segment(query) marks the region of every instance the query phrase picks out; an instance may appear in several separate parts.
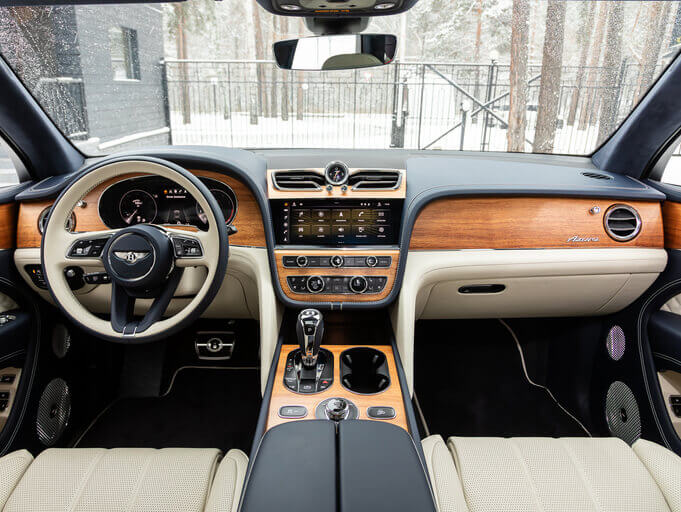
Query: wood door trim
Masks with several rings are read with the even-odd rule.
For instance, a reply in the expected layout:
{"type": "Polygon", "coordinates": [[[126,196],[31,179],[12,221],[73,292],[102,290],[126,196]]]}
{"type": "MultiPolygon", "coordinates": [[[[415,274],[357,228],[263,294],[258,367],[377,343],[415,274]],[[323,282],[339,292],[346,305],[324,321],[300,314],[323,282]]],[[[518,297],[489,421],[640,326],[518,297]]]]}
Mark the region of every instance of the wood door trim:
{"type": "Polygon", "coordinates": [[[16,247],[18,220],[18,208],[17,203],[13,202],[0,205],[0,249],[12,249],[16,247]]]}
{"type": "Polygon", "coordinates": [[[483,197],[479,198],[448,198],[438,199],[425,206],[416,219],[411,236],[409,250],[563,248],[645,247],[660,248],[664,247],[663,225],[661,208],[659,202],[643,201],[620,201],[607,199],[521,197],[483,197]],[[618,242],[608,236],[603,225],[603,217],[607,209],[614,204],[625,204],[637,209],[642,221],[642,228],[638,236],[629,242],[618,242]],[[597,239],[586,242],[569,241],[574,236],[584,239],[597,239]],[[595,214],[589,212],[594,206],[600,211],[595,214]]]}
{"type": "MultiPolygon", "coordinates": [[[[237,233],[231,236],[229,240],[231,245],[266,247],[265,231],[262,214],[259,206],[253,194],[247,186],[237,179],[214,171],[190,170],[194,175],[214,179],[223,183],[232,188],[237,198],[238,205],[236,214],[233,224],[237,229],[237,233]]],[[[73,208],[76,221],[75,229],[82,232],[95,231],[100,231],[108,229],[99,216],[98,205],[102,194],[110,186],[123,180],[143,175],[138,172],[115,177],[100,184],[85,195],[83,199],[86,206],[73,208]]],[[[17,227],[17,247],[22,248],[40,247],[42,237],[38,229],[38,217],[43,210],[53,204],[53,200],[42,200],[38,201],[22,202],[19,208],[18,219],[12,224],[17,227]]],[[[171,226],[176,229],[194,230],[196,228],[171,226]]]]}
{"type": "Polygon", "coordinates": [[[357,250],[353,249],[321,250],[278,250],[274,250],[279,285],[286,296],[293,300],[307,302],[369,302],[381,300],[389,295],[394,285],[400,255],[398,250],[357,250]],[[311,275],[325,275],[349,277],[357,275],[370,276],[387,276],[386,287],[379,293],[351,294],[303,294],[294,292],[288,288],[287,276],[309,276],[311,275]],[[334,268],[284,267],[282,257],[291,255],[322,256],[340,255],[347,256],[392,256],[392,266],[383,268],[372,267],[360,268],[362,267],[334,268]]]}
{"type": "Polygon", "coordinates": [[[383,392],[375,395],[361,395],[347,390],[340,384],[340,368],[339,355],[346,349],[357,347],[361,345],[323,345],[323,348],[329,350],[334,355],[334,381],[329,388],[321,392],[313,394],[301,394],[295,393],[286,388],[283,383],[286,360],[289,352],[299,347],[295,345],[283,345],[280,354],[269,406],[266,430],[282,423],[299,420],[282,418],[277,414],[281,407],[289,405],[302,405],[306,407],[308,413],[304,420],[315,419],[315,410],[318,404],[327,398],[340,397],[350,400],[359,408],[359,419],[373,420],[367,417],[366,411],[369,406],[389,406],[394,408],[396,413],[395,418],[388,420],[374,420],[393,424],[408,431],[406,412],[393,351],[391,345],[362,345],[382,351],[386,356],[391,382],[390,386],[383,392]]]}

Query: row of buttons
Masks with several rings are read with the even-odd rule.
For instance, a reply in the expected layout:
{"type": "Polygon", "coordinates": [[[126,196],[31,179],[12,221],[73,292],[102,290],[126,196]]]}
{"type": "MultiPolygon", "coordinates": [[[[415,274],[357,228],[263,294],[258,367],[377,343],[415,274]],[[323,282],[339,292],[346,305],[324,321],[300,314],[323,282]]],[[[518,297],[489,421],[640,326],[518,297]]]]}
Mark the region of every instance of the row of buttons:
{"type": "Polygon", "coordinates": [[[102,253],[103,249],[109,238],[102,238],[100,239],[87,239],[79,240],[72,245],[68,254],[69,257],[81,258],[88,257],[100,257],[102,253]]]}
{"type": "Polygon", "coordinates": [[[355,223],[372,223],[381,224],[389,222],[391,211],[386,209],[304,209],[294,209],[292,211],[292,224],[324,223],[333,222],[334,224],[350,222],[355,223]]]}
{"type": "Polygon", "coordinates": [[[676,417],[681,417],[681,395],[676,395],[674,396],[670,396],[670,403],[673,412],[676,417]]]}
{"type": "Polygon", "coordinates": [[[392,256],[344,256],[340,255],[326,256],[315,256],[296,255],[292,256],[284,256],[282,261],[285,268],[295,267],[301,267],[324,268],[334,267],[338,268],[343,267],[358,267],[362,268],[371,267],[390,267],[392,260],[392,256]]]}
{"type": "Polygon", "coordinates": [[[203,254],[201,245],[199,241],[193,238],[173,237],[173,243],[175,255],[177,257],[201,257],[203,254]]]}
{"type": "Polygon", "coordinates": [[[95,285],[100,284],[107,284],[111,282],[110,276],[105,272],[98,272],[94,273],[84,274],[83,278],[86,283],[95,285]]]}
{"type": "MultiPolygon", "coordinates": [[[[306,407],[301,405],[288,405],[280,407],[278,412],[279,416],[286,419],[300,419],[305,417],[308,415],[308,411],[306,407]]],[[[384,420],[396,418],[396,413],[394,407],[384,406],[372,406],[367,409],[366,416],[373,419],[384,420]]]]}
{"type": "Polygon", "coordinates": [[[387,281],[387,277],[383,276],[357,276],[347,277],[325,276],[288,276],[287,281],[290,290],[296,293],[331,294],[349,294],[372,293],[380,293],[385,288],[387,281]]]}
{"type": "Polygon", "coordinates": [[[9,401],[10,396],[10,392],[8,391],[0,391],[0,413],[5,411],[7,409],[9,401]]]}
{"type": "Polygon", "coordinates": [[[319,224],[317,225],[294,225],[291,232],[294,239],[310,236],[318,238],[325,238],[332,235],[338,237],[343,237],[348,235],[352,235],[361,238],[365,238],[371,236],[376,236],[380,238],[386,238],[392,235],[392,227],[385,225],[371,225],[373,224],[359,225],[355,224],[351,225],[337,225],[319,224]]]}

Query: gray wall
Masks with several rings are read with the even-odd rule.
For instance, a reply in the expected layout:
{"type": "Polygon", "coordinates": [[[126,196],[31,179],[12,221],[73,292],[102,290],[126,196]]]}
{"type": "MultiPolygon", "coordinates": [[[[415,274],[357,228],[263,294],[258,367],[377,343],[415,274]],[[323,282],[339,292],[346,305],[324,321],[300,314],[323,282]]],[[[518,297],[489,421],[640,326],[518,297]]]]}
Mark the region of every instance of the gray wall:
{"type": "MultiPolygon", "coordinates": [[[[89,129],[89,137],[97,137],[105,142],[128,135],[167,127],[164,102],[161,61],[163,57],[163,16],[158,7],[128,4],[111,6],[79,6],[75,7],[82,72],[85,91],[89,129]],[[140,81],[114,81],[111,64],[109,29],[120,26],[137,30],[139,47],[140,81]]],[[[163,143],[169,143],[168,134],[126,144],[126,147],[163,143]]],[[[110,152],[121,148],[114,147],[104,151],[110,152]]]]}

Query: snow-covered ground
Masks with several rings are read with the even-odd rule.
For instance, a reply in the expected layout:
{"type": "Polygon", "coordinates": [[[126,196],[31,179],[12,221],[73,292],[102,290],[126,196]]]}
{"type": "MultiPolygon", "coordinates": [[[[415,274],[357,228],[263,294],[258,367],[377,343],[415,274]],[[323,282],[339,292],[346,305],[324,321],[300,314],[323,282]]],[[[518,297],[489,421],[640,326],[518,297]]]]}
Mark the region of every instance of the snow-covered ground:
{"type": "MultiPolygon", "coordinates": [[[[392,116],[387,114],[305,115],[304,119],[297,120],[294,113],[285,121],[280,118],[258,118],[257,124],[252,124],[248,113],[237,113],[226,119],[220,114],[192,113],[190,123],[184,125],[181,112],[171,112],[172,140],[174,144],[207,144],[234,147],[257,148],[284,148],[291,147],[324,148],[391,148],[392,116]]],[[[459,122],[459,117],[451,119],[425,119],[421,122],[419,138],[419,119],[408,118],[406,124],[404,148],[425,147],[459,122]]],[[[575,127],[567,127],[557,130],[554,153],[587,154],[594,150],[599,126],[591,126],[585,130],[579,130],[575,127]]],[[[464,150],[480,151],[482,147],[484,124],[481,116],[477,123],[467,120],[463,146],[464,150]]],[[[506,132],[496,121],[488,130],[486,151],[507,151],[506,132]]],[[[460,149],[461,128],[457,128],[443,138],[431,145],[428,149],[460,149]]],[[[528,126],[533,126],[535,113],[529,112],[528,117],[528,126]]],[[[531,141],[534,134],[532,130],[527,130],[526,138],[531,141]]],[[[526,151],[533,150],[528,142],[526,151]]]]}

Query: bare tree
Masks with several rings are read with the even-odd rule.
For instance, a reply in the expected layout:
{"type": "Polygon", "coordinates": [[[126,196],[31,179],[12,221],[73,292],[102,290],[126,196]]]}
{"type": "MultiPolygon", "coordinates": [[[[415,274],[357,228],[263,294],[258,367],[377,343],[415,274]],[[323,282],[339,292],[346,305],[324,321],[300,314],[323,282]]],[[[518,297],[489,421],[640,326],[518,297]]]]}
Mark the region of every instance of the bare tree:
{"type": "MultiPolygon", "coordinates": [[[[175,28],[177,59],[183,61],[187,59],[186,19],[186,6],[181,3],[174,4],[175,18],[175,28]]],[[[181,91],[181,104],[183,123],[188,125],[191,121],[190,95],[189,88],[189,81],[186,61],[179,64],[180,78],[182,84],[181,91]]]]}
{"type": "Polygon", "coordinates": [[[578,41],[581,46],[580,57],[575,79],[575,86],[572,92],[570,103],[570,107],[567,122],[568,125],[574,125],[582,87],[584,81],[586,65],[592,32],[592,24],[596,3],[592,2],[582,6],[581,19],[580,28],[578,32],[578,41]]]}
{"type": "MultiPolygon", "coordinates": [[[[252,22],[254,34],[255,52],[256,60],[260,61],[264,59],[263,38],[263,33],[260,15],[260,7],[258,4],[252,3],[252,22]]],[[[264,107],[267,103],[264,88],[264,75],[263,68],[261,63],[256,63],[257,97],[257,107],[256,116],[260,116],[263,115],[264,107]]]]}
{"type": "MultiPolygon", "coordinates": [[[[482,0],[476,0],[476,31],[474,53],[474,64],[480,64],[481,35],[482,31],[482,19],[483,7],[482,0]]],[[[476,98],[480,96],[480,92],[479,90],[480,86],[479,82],[480,78],[480,66],[475,66],[475,84],[473,94],[476,98]]]]}
{"type": "Polygon", "coordinates": [[[639,78],[637,97],[640,97],[648,88],[652,82],[660,53],[667,23],[669,19],[670,13],[671,3],[667,2],[650,2],[649,7],[649,11],[647,16],[648,26],[642,54],[641,70],[639,78]]]}
{"type": "Polygon", "coordinates": [[[527,99],[527,81],[529,0],[513,0],[512,13],[512,26],[510,56],[509,87],[509,114],[507,134],[508,151],[517,152],[523,152],[525,145],[526,113],[527,99]]]}
{"type": "Polygon", "coordinates": [[[594,34],[591,46],[591,54],[588,65],[587,82],[588,91],[586,99],[582,103],[582,107],[580,111],[578,129],[582,130],[586,128],[590,121],[589,114],[592,110],[593,106],[598,104],[598,96],[595,91],[598,74],[596,67],[599,65],[602,52],[602,44],[606,23],[608,16],[608,3],[604,1],[600,2],[594,34]]]}
{"type": "Polygon", "coordinates": [[[601,85],[605,92],[602,99],[599,117],[598,144],[602,143],[614,130],[617,114],[617,104],[618,96],[616,91],[622,60],[622,39],[623,17],[623,6],[622,2],[615,0],[611,2],[606,39],[606,45],[603,63],[601,85]]]}
{"type": "MultiPolygon", "coordinates": [[[[290,78],[290,74],[285,71],[283,73],[281,95],[281,117],[283,121],[287,121],[290,107],[289,94],[288,79],[290,78]]],[[[288,17],[285,16],[280,19],[280,31],[282,37],[287,38],[288,36],[288,17]]]]}
{"type": "Polygon", "coordinates": [[[533,143],[533,152],[542,153],[549,153],[553,151],[560,95],[562,71],[562,65],[566,8],[565,0],[549,0],[547,5],[546,18],[546,26],[544,42],[536,128],[533,143]]]}

